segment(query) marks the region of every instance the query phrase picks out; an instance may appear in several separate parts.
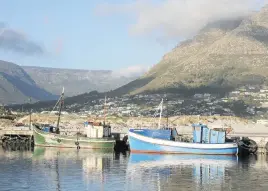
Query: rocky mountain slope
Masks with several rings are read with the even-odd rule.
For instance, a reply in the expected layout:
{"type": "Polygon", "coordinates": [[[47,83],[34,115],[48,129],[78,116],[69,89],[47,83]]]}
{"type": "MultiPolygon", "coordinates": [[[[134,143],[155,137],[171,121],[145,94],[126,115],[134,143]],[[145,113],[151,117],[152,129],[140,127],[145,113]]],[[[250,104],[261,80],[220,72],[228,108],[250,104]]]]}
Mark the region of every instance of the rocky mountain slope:
{"type": "Polygon", "coordinates": [[[132,81],[139,77],[135,75],[129,75],[119,74],[110,70],[85,70],[65,69],[51,68],[28,66],[21,66],[33,79],[38,85],[46,90],[55,94],[59,94],[63,85],[65,88],[65,92],[67,96],[73,96],[84,93],[97,90],[95,91],[103,92],[115,89],[132,81]]]}
{"type": "Polygon", "coordinates": [[[69,97],[93,91],[103,92],[113,90],[134,80],[141,75],[139,72],[125,74],[121,72],[106,70],[85,70],[67,69],[49,68],[29,66],[21,66],[5,61],[0,61],[0,104],[18,104],[28,102],[30,97],[32,102],[58,99],[58,96],[54,96],[60,94],[63,86],[65,87],[65,95],[69,97]]]}
{"type": "Polygon", "coordinates": [[[19,66],[10,62],[0,61],[0,104],[6,104],[19,103],[28,102],[28,101],[30,97],[32,101],[43,100],[50,100],[55,99],[58,97],[50,93],[39,87],[38,86],[30,76],[19,66]]]}
{"type": "Polygon", "coordinates": [[[258,12],[254,13],[247,18],[240,18],[233,20],[223,20],[215,22],[209,24],[192,39],[181,43],[170,52],[164,56],[162,60],[156,65],[146,74],[140,78],[118,89],[117,92],[134,94],[143,92],[165,90],[198,89],[203,88],[212,90],[215,89],[233,88],[247,84],[267,84],[268,68],[268,5],[258,12]]]}

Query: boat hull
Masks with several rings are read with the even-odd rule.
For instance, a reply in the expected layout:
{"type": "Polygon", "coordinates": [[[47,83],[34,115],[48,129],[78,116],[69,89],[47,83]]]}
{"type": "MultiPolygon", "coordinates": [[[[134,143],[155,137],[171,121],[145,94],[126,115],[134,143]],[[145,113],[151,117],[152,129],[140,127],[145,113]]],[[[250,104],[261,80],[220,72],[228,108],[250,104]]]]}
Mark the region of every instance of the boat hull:
{"type": "Polygon", "coordinates": [[[169,140],[165,140],[157,139],[140,135],[129,131],[128,136],[130,148],[130,151],[134,153],[143,153],[176,154],[191,154],[214,155],[237,155],[238,153],[238,145],[235,143],[213,144],[188,143],[184,142],[178,142],[169,140]]]}
{"type": "Polygon", "coordinates": [[[114,149],[115,142],[116,141],[112,139],[100,138],[97,139],[84,137],[68,136],[61,135],[52,133],[44,132],[35,127],[34,130],[34,140],[35,146],[51,147],[66,148],[77,148],[79,145],[79,148],[84,149],[107,149],[109,150],[114,149]]]}

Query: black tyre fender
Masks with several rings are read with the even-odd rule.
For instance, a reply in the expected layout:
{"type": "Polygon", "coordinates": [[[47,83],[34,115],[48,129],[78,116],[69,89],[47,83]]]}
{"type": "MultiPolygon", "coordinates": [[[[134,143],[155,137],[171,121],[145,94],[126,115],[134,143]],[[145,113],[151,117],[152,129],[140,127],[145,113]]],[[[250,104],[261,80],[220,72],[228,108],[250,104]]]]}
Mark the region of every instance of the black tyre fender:
{"type": "Polygon", "coordinates": [[[266,151],[268,152],[268,141],[265,146],[266,151]]]}
{"type": "Polygon", "coordinates": [[[250,152],[254,154],[256,153],[258,149],[258,145],[257,144],[254,140],[250,139],[250,152]]]}

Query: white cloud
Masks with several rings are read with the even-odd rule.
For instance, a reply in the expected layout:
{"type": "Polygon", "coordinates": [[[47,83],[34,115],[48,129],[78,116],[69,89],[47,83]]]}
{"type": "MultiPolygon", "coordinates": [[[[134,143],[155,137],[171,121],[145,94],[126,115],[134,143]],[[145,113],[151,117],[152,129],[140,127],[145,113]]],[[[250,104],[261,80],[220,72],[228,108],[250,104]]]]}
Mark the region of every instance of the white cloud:
{"type": "Polygon", "coordinates": [[[131,66],[124,68],[117,70],[119,71],[114,71],[113,74],[115,77],[125,76],[126,77],[139,77],[148,71],[150,68],[149,66],[137,65],[134,66],[131,66]]]}
{"type": "Polygon", "coordinates": [[[10,50],[18,53],[22,53],[26,55],[39,55],[44,54],[44,50],[42,46],[39,45],[39,44],[32,41],[28,38],[27,37],[23,32],[10,28],[3,23],[0,22],[0,48],[6,50],[10,50]]]}
{"type": "Polygon", "coordinates": [[[135,22],[129,27],[130,34],[137,35],[155,35],[162,38],[168,38],[172,37],[187,38],[194,34],[209,22],[221,19],[230,19],[248,15],[256,8],[261,6],[267,2],[267,0],[157,0],[137,0],[129,3],[121,4],[102,4],[98,6],[97,13],[103,15],[120,14],[134,16],[135,22]]]}

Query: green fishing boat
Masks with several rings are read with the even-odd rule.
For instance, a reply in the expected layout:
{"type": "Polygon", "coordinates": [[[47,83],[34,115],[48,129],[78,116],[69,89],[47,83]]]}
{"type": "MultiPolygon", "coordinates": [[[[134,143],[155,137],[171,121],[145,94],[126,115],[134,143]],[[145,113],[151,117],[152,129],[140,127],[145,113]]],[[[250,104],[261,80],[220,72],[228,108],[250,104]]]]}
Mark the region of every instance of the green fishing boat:
{"type": "Polygon", "coordinates": [[[71,148],[75,148],[98,149],[114,149],[115,141],[113,138],[106,137],[100,138],[96,138],[77,136],[78,137],[72,136],[66,136],[54,133],[46,132],[45,132],[37,127],[34,127],[34,141],[36,146],[53,147],[71,148]]]}
{"type": "Polygon", "coordinates": [[[83,134],[77,131],[76,135],[64,135],[60,133],[59,123],[60,121],[61,112],[63,104],[64,88],[61,95],[61,96],[56,105],[60,103],[58,115],[57,127],[50,126],[46,127],[41,125],[33,124],[34,140],[35,146],[52,147],[68,148],[89,149],[106,149],[110,150],[114,149],[115,143],[115,139],[111,135],[111,126],[105,124],[105,120],[103,123],[99,122],[94,122],[90,121],[85,123],[85,133],[83,134]]]}

